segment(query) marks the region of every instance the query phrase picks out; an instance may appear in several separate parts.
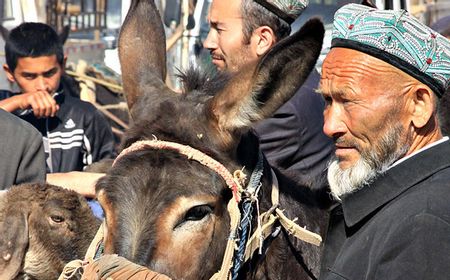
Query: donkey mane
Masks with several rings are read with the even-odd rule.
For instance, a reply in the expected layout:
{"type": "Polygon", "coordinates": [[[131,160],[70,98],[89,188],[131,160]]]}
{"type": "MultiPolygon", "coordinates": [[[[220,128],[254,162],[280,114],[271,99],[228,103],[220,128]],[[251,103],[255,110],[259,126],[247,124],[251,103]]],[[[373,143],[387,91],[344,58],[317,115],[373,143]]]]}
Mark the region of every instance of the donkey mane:
{"type": "MultiPolygon", "coordinates": [[[[287,217],[298,218],[301,225],[320,234],[325,231],[326,211],[316,204],[315,191],[297,182],[280,177],[279,199],[272,199],[272,170],[259,151],[259,141],[251,128],[257,121],[269,117],[292,96],[305,80],[320,54],[324,31],[323,24],[316,19],[310,21],[299,31],[279,43],[262,60],[247,64],[236,74],[228,75],[204,69],[190,68],[180,76],[183,82],[183,94],[175,93],[165,85],[164,32],[154,0],[134,0],[122,28],[119,43],[119,51],[123,74],[123,82],[134,124],[124,136],[123,147],[128,147],[140,140],[162,140],[137,144],[122,154],[107,175],[98,181],[96,187],[97,197],[105,212],[107,228],[105,239],[105,253],[118,255],[175,279],[209,279],[221,266],[226,247],[230,253],[230,227],[236,216],[230,216],[227,209],[232,194],[228,188],[234,172],[238,181],[252,182],[247,189],[250,193],[256,187],[259,191],[252,213],[251,233],[255,230],[257,211],[266,211],[273,207],[282,207],[287,217]],[[181,153],[165,149],[167,142],[172,142],[181,153]],[[136,49],[153,54],[143,58],[136,49]]],[[[322,248],[292,239],[284,228],[280,231],[273,228],[275,235],[263,245],[268,251],[263,257],[253,253],[247,265],[239,274],[246,279],[311,279],[317,272],[322,248]]],[[[234,237],[238,230],[232,229],[234,237]]]]}
{"type": "Polygon", "coordinates": [[[183,87],[183,93],[188,94],[199,94],[209,96],[213,96],[222,90],[227,83],[228,83],[230,79],[230,75],[227,73],[218,71],[211,66],[206,67],[205,69],[191,65],[186,71],[182,71],[177,75],[181,80],[183,87]]]}

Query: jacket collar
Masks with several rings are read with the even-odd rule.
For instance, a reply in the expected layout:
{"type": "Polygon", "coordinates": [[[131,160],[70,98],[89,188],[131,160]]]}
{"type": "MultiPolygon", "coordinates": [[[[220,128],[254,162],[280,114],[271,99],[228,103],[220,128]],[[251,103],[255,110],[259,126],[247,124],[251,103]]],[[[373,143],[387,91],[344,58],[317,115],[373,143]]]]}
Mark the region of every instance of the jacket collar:
{"type": "Polygon", "coordinates": [[[361,189],[342,198],[342,205],[345,222],[348,227],[352,227],[363,219],[419,182],[440,170],[450,166],[450,141],[446,141],[423,151],[406,160],[400,164],[391,168],[385,173],[379,177],[371,184],[361,189]]]}

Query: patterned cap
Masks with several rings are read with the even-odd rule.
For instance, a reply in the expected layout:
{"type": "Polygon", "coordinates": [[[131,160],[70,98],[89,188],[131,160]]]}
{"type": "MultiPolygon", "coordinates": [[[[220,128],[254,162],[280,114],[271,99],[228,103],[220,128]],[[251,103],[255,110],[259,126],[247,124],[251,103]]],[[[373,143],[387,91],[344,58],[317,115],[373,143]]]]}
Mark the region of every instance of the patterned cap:
{"type": "Polygon", "coordinates": [[[403,10],[379,10],[359,4],[348,4],[339,9],[336,13],[334,19],[334,27],[332,35],[332,47],[341,47],[354,49],[363,52],[380,59],[402,70],[428,86],[440,97],[450,85],[450,41],[438,33],[423,24],[403,10]]]}
{"type": "Polygon", "coordinates": [[[253,0],[275,14],[280,18],[286,21],[287,23],[292,24],[296,19],[303,11],[307,6],[310,0],[253,0]]]}

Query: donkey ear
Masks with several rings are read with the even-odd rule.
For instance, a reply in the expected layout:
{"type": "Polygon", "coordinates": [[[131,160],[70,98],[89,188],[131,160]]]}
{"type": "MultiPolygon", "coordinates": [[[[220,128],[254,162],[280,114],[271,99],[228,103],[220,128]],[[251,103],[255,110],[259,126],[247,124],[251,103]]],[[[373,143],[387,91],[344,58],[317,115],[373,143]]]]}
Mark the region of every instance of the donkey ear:
{"type": "Polygon", "coordinates": [[[4,41],[8,40],[9,36],[9,30],[4,27],[5,26],[0,25],[0,29],[1,35],[4,40],[4,41]]]}
{"type": "Polygon", "coordinates": [[[20,271],[26,251],[28,247],[29,235],[27,217],[23,214],[16,215],[15,213],[11,215],[6,215],[5,220],[0,223],[0,229],[2,229],[2,237],[0,240],[0,250],[3,256],[0,260],[0,279],[14,279],[20,271]]]}
{"type": "Polygon", "coordinates": [[[128,106],[134,120],[136,115],[140,115],[139,111],[133,108],[137,100],[146,95],[156,95],[175,94],[166,86],[164,82],[166,74],[166,47],[164,30],[160,16],[155,4],[153,0],[133,0],[128,11],[126,18],[121,28],[119,38],[119,56],[122,72],[122,78],[128,106]]]}
{"type": "Polygon", "coordinates": [[[58,33],[59,40],[62,45],[64,45],[68,38],[70,31],[70,27],[71,26],[67,25],[63,27],[63,29],[59,35],[58,33]]]}
{"type": "Polygon", "coordinates": [[[271,116],[276,110],[293,96],[306,79],[313,68],[320,53],[324,34],[324,28],[322,22],[318,19],[310,19],[299,31],[279,42],[261,59],[253,73],[251,65],[239,73],[223,91],[214,97],[211,110],[217,120],[219,129],[223,131],[232,131],[240,128],[249,127],[252,123],[271,116]]]}

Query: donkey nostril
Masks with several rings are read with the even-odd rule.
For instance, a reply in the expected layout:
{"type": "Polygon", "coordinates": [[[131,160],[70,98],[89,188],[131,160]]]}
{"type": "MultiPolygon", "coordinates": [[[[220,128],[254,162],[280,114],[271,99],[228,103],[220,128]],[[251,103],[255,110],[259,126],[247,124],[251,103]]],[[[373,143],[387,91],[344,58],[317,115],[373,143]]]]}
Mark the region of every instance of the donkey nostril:
{"type": "Polygon", "coordinates": [[[4,261],[9,261],[11,258],[11,254],[6,252],[7,253],[3,253],[3,257],[4,261]]]}

